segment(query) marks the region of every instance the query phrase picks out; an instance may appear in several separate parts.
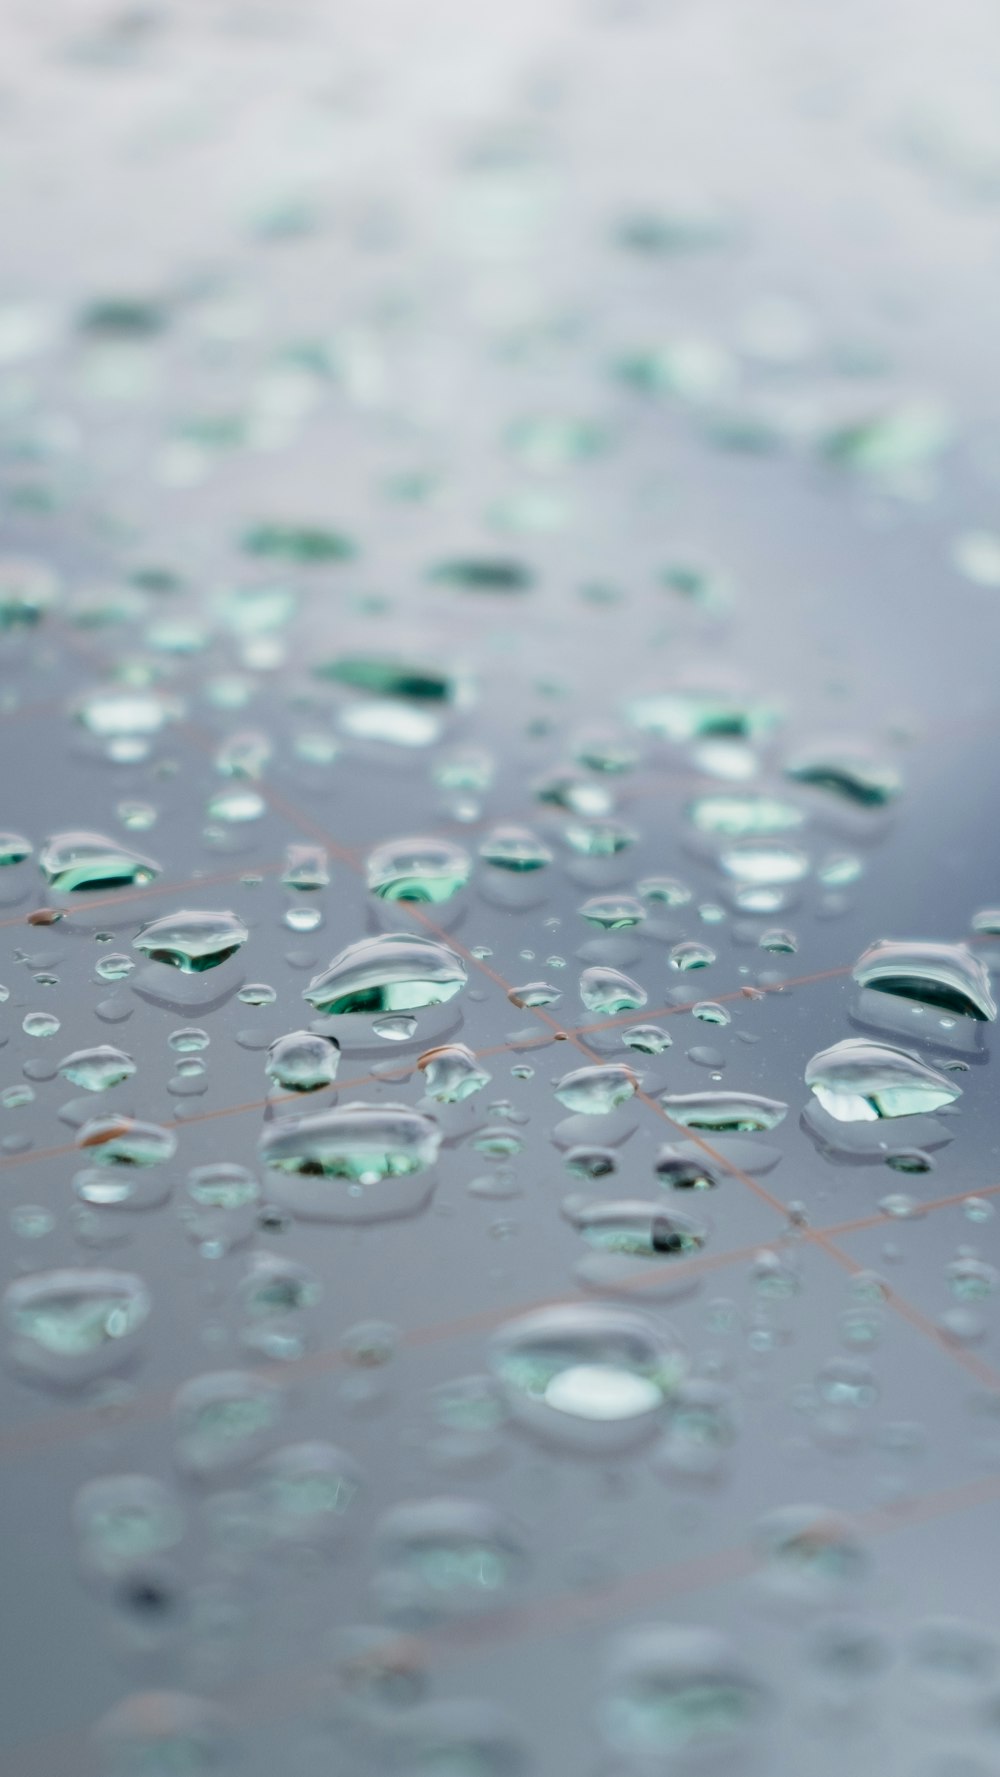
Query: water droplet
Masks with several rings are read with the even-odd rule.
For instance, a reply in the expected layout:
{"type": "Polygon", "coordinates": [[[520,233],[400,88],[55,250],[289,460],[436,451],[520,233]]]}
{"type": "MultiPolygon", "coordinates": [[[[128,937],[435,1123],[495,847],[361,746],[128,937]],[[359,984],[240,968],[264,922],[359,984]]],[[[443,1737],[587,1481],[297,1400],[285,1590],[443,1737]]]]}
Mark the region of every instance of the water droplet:
{"type": "Polygon", "coordinates": [[[425,1090],[429,1096],[439,1102],[449,1104],[461,1102],[482,1089],[490,1081],[491,1075],[478,1063],[473,1051],[462,1045],[446,1045],[426,1052],[419,1057],[417,1065],[423,1074],[425,1090]]]}
{"type": "Polygon", "coordinates": [[[582,1003],[590,1011],[600,1015],[610,1015],[642,1007],[648,1000],[647,992],[635,981],[617,969],[601,966],[594,966],[584,970],[580,979],[579,990],[582,1003]]]}
{"type": "Polygon", "coordinates": [[[716,961],[716,953],[707,945],[697,940],[689,940],[676,944],[670,951],[670,966],[679,971],[689,971],[709,966],[716,961]]]}
{"type": "Polygon", "coordinates": [[[352,1104],[306,1116],[288,1118],[266,1126],[259,1143],[262,1160],[278,1177],[271,1183],[270,1194],[281,1206],[302,1217],[336,1221],[380,1220],[411,1213],[424,1204],[434,1184],[432,1169],[441,1143],[441,1132],[432,1118],[405,1106],[352,1104]]]}
{"type": "Polygon", "coordinates": [[[706,1230],[691,1218],[679,1213],[665,1213],[661,1204],[654,1201],[632,1200],[593,1201],[570,1197],[563,1202],[563,1213],[589,1244],[603,1252],[647,1257],[678,1256],[690,1254],[700,1249],[706,1241],[706,1230]]]}
{"type": "Polygon", "coordinates": [[[77,1145],[92,1152],[93,1161],[102,1166],[149,1166],[159,1164],[173,1157],[177,1147],[177,1137],[173,1130],[126,1116],[111,1114],[84,1122],[77,1134],[77,1145]]]}
{"type": "Polygon", "coordinates": [[[775,835],[801,828],[805,821],[805,813],[793,804],[760,794],[712,794],[700,798],[690,805],[688,815],[695,828],[700,832],[732,838],[744,838],[775,835]]]}
{"type": "Polygon", "coordinates": [[[136,1065],[133,1059],[122,1051],[109,1045],[102,1045],[94,1048],[77,1051],[65,1058],[59,1065],[59,1072],[73,1083],[93,1092],[106,1090],[135,1074],[136,1065]]]}
{"type": "Polygon", "coordinates": [[[390,841],[376,848],[369,856],[367,864],[368,888],[381,899],[392,901],[398,900],[437,904],[448,900],[467,883],[471,872],[471,860],[465,851],[448,841],[417,837],[390,841]]]}
{"type": "Polygon", "coordinates": [[[554,1087],[556,1098],[571,1111],[588,1115],[603,1115],[609,1113],[634,1095],[637,1084],[636,1076],[630,1068],[622,1063],[581,1067],[572,1071],[561,1078],[554,1087]]]}
{"type": "Polygon", "coordinates": [[[235,914],[226,911],[214,912],[184,910],[175,914],[162,916],[143,926],[133,941],[133,947],[141,951],[149,958],[187,974],[200,973],[220,965],[230,957],[248,940],[248,928],[235,914]]]}
{"type": "Polygon", "coordinates": [[[184,1515],[173,1491],[155,1478],[140,1474],[123,1474],[102,1477],[87,1483],[78,1490],[73,1503],[73,1521],[83,1563],[89,1570],[117,1578],[176,1547],[184,1535],[184,1515]]]}
{"type": "Polygon", "coordinates": [[[319,1011],[331,1014],[400,1012],[441,1004],[451,999],[466,984],[467,974],[461,959],[448,947],[429,938],[401,933],[363,939],[343,949],[327,968],[311,982],[304,995],[319,1011]]]}
{"type": "Polygon", "coordinates": [[[514,1417],[530,1429],[598,1451],[623,1447],[654,1428],[685,1370],[684,1357],[672,1336],[641,1315],[608,1307],[559,1306],[534,1312],[506,1324],[494,1339],[491,1362],[514,1417]]]}
{"type": "Polygon", "coordinates": [[[630,1026],[622,1034],[622,1041],[625,1046],[638,1053],[653,1055],[660,1054],[672,1045],[672,1039],[665,1029],[654,1024],[630,1026]]]}
{"type": "Polygon", "coordinates": [[[134,971],[135,965],[134,959],[123,953],[111,953],[96,964],[94,972],[96,977],[103,981],[117,981],[125,978],[134,971]]]}
{"type": "Polygon", "coordinates": [[[59,891],[66,892],[96,888],[109,889],[150,883],[160,872],[160,866],[151,860],[129,850],[116,841],[92,832],[73,831],[58,834],[46,841],[39,855],[39,863],[49,883],[59,891]]]}
{"type": "Polygon", "coordinates": [[[764,1706],[764,1693],[746,1671],[725,1638],[708,1628],[657,1626],[630,1631],[618,1640],[602,1712],[604,1731],[611,1749],[638,1763],[637,1769],[664,1769],[666,1763],[689,1752],[712,1753],[733,1752],[758,1720],[764,1706]]]}
{"type": "Polygon", "coordinates": [[[340,1058],[340,1046],[334,1038],[303,1029],[285,1034],[270,1045],[265,1071],[275,1084],[286,1091],[305,1092],[317,1090],[330,1085],[336,1077],[340,1058]]]}
{"type": "Polygon", "coordinates": [[[754,1094],[718,1091],[680,1095],[662,1094],[659,1101],[673,1121],[686,1128],[723,1132],[751,1132],[775,1128],[783,1121],[788,1109],[787,1104],[754,1094]]]}
{"type": "Polygon", "coordinates": [[[559,988],[543,981],[536,981],[517,986],[510,989],[507,996],[512,1004],[520,1008],[539,1008],[558,1003],[562,996],[559,988]]]}
{"type": "Polygon", "coordinates": [[[993,1021],[997,1014],[986,968],[964,945],[880,940],[868,948],[854,967],[854,979],[864,987],[906,998],[983,1021],[993,1021]]]}
{"type": "Polygon", "coordinates": [[[0,834],[0,867],[13,866],[25,860],[33,852],[33,846],[29,840],[16,833],[6,831],[0,834]]]}
{"type": "Polygon", "coordinates": [[[237,997],[240,1002],[253,1006],[261,1006],[273,1004],[277,998],[277,993],[274,987],[265,983],[248,983],[239,990],[237,997]]]}
{"type": "Polygon", "coordinates": [[[13,1360],[19,1369],[40,1381],[69,1386],[105,1375],[128,1361],[150,1312],[150,1298],[142,1279],[129,1273],[68,1268],[23,1276],[4,1291],[5,1320],[13,1335],[13,1360]]]}
{"type": "Polygon", "coordinates": [[[834,747],[827,750],[815,750],[798,755],[785,766],[785,774],[793,780],[830,791],[847,801],[869,807],[882,806],[897,798],[901,789],[901,776],[894,766],[876,758],[859,748],[834,747]]]}
{"type": "Polygon", "coordinates": [[[805,1079],[825,1111],[840,1122],[867,1121],[930,1112],[954,1101],[961,1095],[961,1088],[911,1054],[880,1042],[850,1037],[815,1055],[806,1067],[805,1079]]]}
{"type": "Polygon", "coordinates": [[[275,1384],[248,1371],[235,1370],[202,1375],[183,1385],[173,1399],[176,1459],[184,1470],[206,1479],[236,1471],[263,1453],[280,1423],[284,1402],[282,1390],[275,1384]]]}
{"type": "Polygon", "coordinates": [[[269,1534],[278,1542],[316,1550],[328,1548],[344,1536],[349,1515],[363,1488],[360,1468],[343,1450],[328,1442],[314,1441],[285,1446],[266,1459],[257,1470],[256,1484],[269,1534]]]}
{"type": "Polygon", "coordinates": [[[579,908],[579,912],[587,921],[603,930],[612,931],[628,929],[641,924],[647,917],[645,908],[637,898],[625,895],[604,895],[591,898],[579,908]]]}
{"type": "Polygon", "coordinates": [[[373,1020],[372,1027],[373,1034],[386,1041],[401,1042],[409,1040],[414,1034],[417,1028],[417,1019],[411,1014],[401,1014],[397,1013],[379,1017],[373,1020]]]}
{"type": "Polygon", "coordinates": [[[49,1037],[57,1033],[61,1027],[60,1019],[53,1014],[44,1012],[27,1013],[22,1021],[22,1027],[27,1035],[37,1038],[44,1038],[49,1037]]]}

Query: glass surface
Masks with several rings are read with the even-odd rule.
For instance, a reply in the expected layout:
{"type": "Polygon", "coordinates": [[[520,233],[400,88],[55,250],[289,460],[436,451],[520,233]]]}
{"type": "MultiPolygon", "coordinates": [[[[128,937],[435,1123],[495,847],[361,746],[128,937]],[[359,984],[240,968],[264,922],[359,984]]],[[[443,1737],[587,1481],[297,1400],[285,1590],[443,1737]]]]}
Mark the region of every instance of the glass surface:
{"type": "Polygon", "coordinates": [[[267,1777],[648,1777],[661,1773],[986,1777],[997,1769],[1000,1645],[994,1569],[1000,1492],[995,976],[1000,964],[1000,836],[993,818],[1000,576],[997,290],[1000,28],[983,0],[804,7],[733,0],[375,0],[356,8],[326,0],[8,0],[0,20],[0,622],[3,1286],[3,1757],[4,1777],[267,1777]]]}

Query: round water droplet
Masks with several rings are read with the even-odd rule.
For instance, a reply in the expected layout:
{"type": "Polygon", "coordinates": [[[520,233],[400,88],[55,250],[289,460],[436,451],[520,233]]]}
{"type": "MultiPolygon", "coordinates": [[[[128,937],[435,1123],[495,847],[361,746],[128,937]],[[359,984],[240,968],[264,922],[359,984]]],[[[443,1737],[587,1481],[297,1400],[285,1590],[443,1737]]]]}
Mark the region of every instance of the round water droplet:
{"type": "Polygon", "coordinates": [[[305,1030],[289,1032],[270,1045],[265,1073],[284,1091],[308,1092],[324,1088],[332,1083],[336,1076],[340,1058],[340,1046],[334,1038],[305,1030]]]}
{"type": "Polygon", "coordinates": [[[522,1316],[503,1327],[494,1340],[491,1363],[515,1419],[542,1435],[595,1451],[623,1448],[654,1429],[687,1366],[674,1337],[638,1314],[611,1308],[559,1306],[522,1316]]]}

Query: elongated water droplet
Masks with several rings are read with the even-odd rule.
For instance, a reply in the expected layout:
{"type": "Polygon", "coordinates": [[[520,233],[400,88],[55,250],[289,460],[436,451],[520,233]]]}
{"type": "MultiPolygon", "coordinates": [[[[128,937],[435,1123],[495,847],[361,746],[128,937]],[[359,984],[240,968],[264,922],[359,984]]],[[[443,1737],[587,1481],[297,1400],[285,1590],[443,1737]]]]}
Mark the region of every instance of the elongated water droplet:
{"type": "Polygon", "coordinates": [[[806,1067],[805,1079],[825,1111],[840,1122],[870,1121],[930,1112],[955,1101],[961,1094],[961,1087],[949,1078],[925,1065],[918,1057],[890,1045],[861,1038],[848,1038],[815,1055],[806,1067]]]}
{"type": "Polygon", "coordinates": [[[662,1204],[655,1201],[631,1200],[591,1201],[572,1198],[564,1201],[563,1213],[589,1244],[602,1252],[657,1258],[682,1256],[695,1252],[703,1246],[707,1237],[705,1228],[689,1217],[677,1212],[666,1213],[662,1204]]]}
{"type": "Polygon", "coordinates": [[[277,1177],[271,1183],[270,1194],[281,1206],[302,1217],[336,1221],[377,1220],[411,1213],[428,1199],[434,1178],[425,1176],[437,1159],[442,1133],[430,1116],[401,1105],[356,1103],[307,1116],[284,1119],[265,1128],[259,1143],[262,1160],[277,1177]]]}
{"type": "Polygon", "coordinates": [[[110,1045],[101,1045],[94,1048],[77,1051],[66,1057],[59,1065],[59,1071],[65,1078],[89,1091],[96,1092],[105,1090],[133,1076],[136,1071],[136,1064],[132,1058],[122,1051],[110,1045]]]}
{"type": "Polygon", "coordinates": [[[235,953],[250,938],[247,926],[233,913],[183,910],[175,914],[162,916],[143,926],[133,941],[133,946],[149,958],[187,974],[200,973],[219,966],[235,953]]]}
{"type": "Polygon", "coordinates": [[[609,1113],[634,1095],[637,1084],[636,1076],[630,1068],[622,1063],[581,1067],[563,1076],[554,1087],[556,1098],[570,1110],[588,1115],[603,1115],[609,1113]]]}
{"type": "Polygon", "coordinates": [[[864,987],[913,1000],[981,1021],[994,1021],[997,1013],[986,968],[964,944],[880,940],[866,950],[854,967],[854,979],[864,987]]]}
{"type": "Polygon", "coordinates": [[[92,832],[73,831],[58,834],[47,840],[39,855],[39,863],[48,881],[55,889],[65,892],[102,888],[107,889],[149,883],[160,874],[160,866],[150,859],[133,852],[117,841],[92,832]]]}
{"type": "Polygon", "coordinates": [[[536,871],[550,864],[554,858],[551,850],[527,828],[510,825],[495,827],[480,844],[479,855],[485,862],[505,871],[522,874],[536,871]]]}
{"type": "Polygon", "coordinates": [[[495,1508],[481,1501],[445,1498],[428,1500],[397,1506],[383,1518],[376,1532],[377,1588],[383,1608],[394,1620],[414,1625],[496,1608],[527,1566],[526,1555],[517,1532],[495,1508]]]}
{"type": "Polygon", "coordinates": [[[858,748],[839,747],[806,752],[798,755],[785,766],[785,774],[793,780],[829,791],[850,802],[868,807],[882,806],[895,799],[901,791],[901,778],[897,769],[889,763],[875,758],[858,748]]]}
{"type": "Polygon", "coordinates": [[[461,959],[445,945],[429,938],[401,933],[363,939],[341,951],[326,970],[313,979],[303,996],[320,1011],[330,1014],[399,1012],[437,1005],[450,1000],[466,984],[467,974],[461,959]]]}
{"type": "Polygon", "coordinates": [[[686,1753],[732,1752],[742,1743],[762,1712],[764,1696],[724,1637],[711,1630],[691,1627],[658,1626],[631,1631],[621,1638],[615,1651],[602,1713],[605,1736],[614,1751],[637,1763],[637,1770],[662,1770],[686,1753]]]}
{"type": "Polygon", "coordinates": [[[648,996],[645,989],[630,977],[615,968],[594,966],[584,970],[580,979],[579,989],[581,1001],[588,1010],[600,1015],[611,1015],[624,1011],[638,1009],[647,1003],[648,996]]]}
{"type": "Polygon", "coordinates": [[[672,1120],[687,1128],[724,1132],[751,1132],[775,1128],[783,1121],[788,1109],[787,1104],[754,1094],[719,1091],[678,1095],[662,1094],[659,1101],[672,1120]]]}

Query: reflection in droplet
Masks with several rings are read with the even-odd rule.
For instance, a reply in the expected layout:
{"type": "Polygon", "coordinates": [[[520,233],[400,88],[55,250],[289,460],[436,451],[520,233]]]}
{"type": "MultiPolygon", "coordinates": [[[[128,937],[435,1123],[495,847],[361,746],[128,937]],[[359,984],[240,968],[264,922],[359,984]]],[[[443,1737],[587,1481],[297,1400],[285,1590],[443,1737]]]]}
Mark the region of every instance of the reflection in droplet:
{"type": "Polygon", "coordinates": [[[276,1176],[269,1189],[273,1199],[292,1213],[311,1219],[342,1221],[381,1220],[411,1213],[422,1205],[432,1189],[433,1176],[427,1176],[437,1158],[442,1133],[430,1116],[401,1105],[356,1103],[306,1116],[282,1119],[266,1126],[259,1143],[262,1160],[276,1176]]]}

